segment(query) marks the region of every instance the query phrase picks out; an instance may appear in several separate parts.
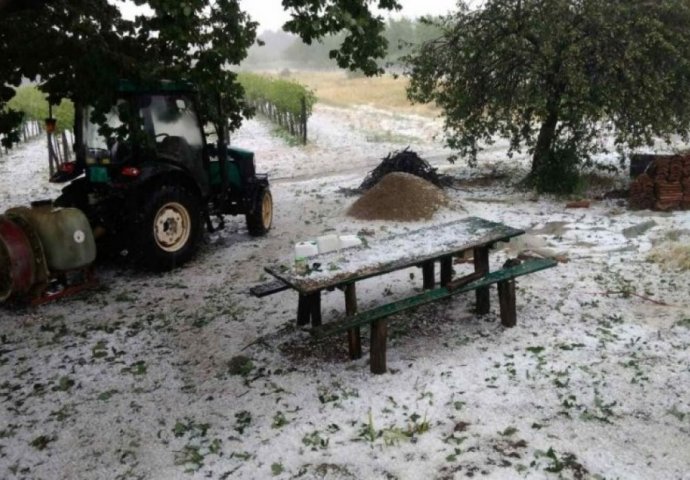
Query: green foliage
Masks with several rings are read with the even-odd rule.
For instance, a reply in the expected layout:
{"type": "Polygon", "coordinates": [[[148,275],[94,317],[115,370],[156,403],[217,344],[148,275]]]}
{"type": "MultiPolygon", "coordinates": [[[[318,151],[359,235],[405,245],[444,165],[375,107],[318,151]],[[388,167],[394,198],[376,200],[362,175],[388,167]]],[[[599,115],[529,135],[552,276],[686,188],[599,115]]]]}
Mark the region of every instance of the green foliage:
{"type": "MultiPolygon", "coordinates": [[[[103,119],[115,99],[119,80],[125,78],[140,84],[165,78],[190,82],[198,86],[202,102],[201,114],[214,124],[219,134],[230,128],[239,128],[243,115],[250,112],[243,99],[242,88],[229,68],[240,63],[255,40],[257,24],[242,10],[239,0],[134,0],[135,5],[147,8],[148,12],[131,19],[122,18],[118,3],[107,0],[54,0],[29,4],[22,8],[9,10],[0,20],[0,133],[6,134],[6,141],[14,141],[21,118],[13,111],[5,112],[6,102],[15,94],[8,86],[19,86],[25,78],[41,81],[39,88],[47,94],[51,103],[56,104],[64,97],[77,103],[96,107],[95,118],[103,119]]],[[[283,7],[293,15],[286,27],[309,43],[322,37],[342,31],[349,32],[339,50],[331,52],[341,66],[373,74],[379,71],[375,59],[384,56],[386,43],[381,34],[384,22],[381,17],[373,14],[368,0],[283,0],[283,7]]],[[[388,10],[399,8],[395,0],[380,0],[373,5],[388,10]]]]}
{"type": "Polygon", "coordinates": [[[198,470],[203,466],[205,458],[208,454],[220,455],[222,448],[222,442],[219,438],[209,439],[207,435],[211,425],[207,423],[199,423],[193,419],[185,417],[184,419],[176,421],[172,431],[176,438],[183,438],[188,442],[181,449],[175,452],[175,464],[185,466],[185,471],[190,472],[194,472],[198,470]]]}
{"type": "Polygon", "coordinates": [[[249,375],[254,368],[254,364],[250,358],[240,355],[238,355],[230,359],[228,363],[228,370],[231,375],[237,375],[245,377],[249,375]]]}
{"type": "Polygon", "coordinates": [[[51,437],[44,435],[40,435],[32,440],[30,443],[31,446],[40,451],[46,449],[50,443],[56,440],[56,437],[51,437]]]}
{"type": "Polygon", "coordinates": [[[291,19],[283,26],[286,31],[300,35],[303,41],[309,45],[315,40],[343,31],[345,35],[339,47],[329,50],[329,57],[335,61],[339,67],[354,70],[359,69],[369,76],[383,72],[375,60],[385,56],[388,43],[382,34],[386,24],[381,16],[374,16],[367,5],[372,2],[380,9],[395,10],[401,6],[394,0],[282,0],[283,6],[291,10],[293,14],[291,19]]]}
{"type": "Polygon", "coordinates": [[[328,437],[322,436],[320,431],[316,430],[304,435],[302,439],[302,444],[309,448],[313,451],[323,450],[327,448],[329,444],[330,439],[328,437]]]}
{"type": "Polygon", "coordinates": [[[488,0],[472,10],[467,2],[458,2],[458,12],[432,21],[443,33],[440,38],[425,43],[420,50],[406,58],[411,79],[408,96],[416,102],[434,102],[444,110],[448,145],[474,162],[483,145],[492,144],[496,136],[509,139],[511,154],[525,149],[532,154],[532,176],[538,175],[537,188],[551,187],[553,178],[559,178],[563,189],[570,190],[576,182],[573,172],[594,153],[606,151],[601,138],[602,132],[612,135],[618,148],[650,145],[656,136],[668,139],[674,133],[687,140],[690,120],[690,101],[684,93],[690,80],[690,3],[682,0],[662,0],[655,2],[620,2],[613,0],[557,0],[550,2],[535,0],[488,0]]]}
{"type": "Polygon", "coordinates": [[[272,424],[272,428],[278,429],[290,423],[288,419],[285,416],[283,412],[279,411],[273,416],[272,424]]]}
{"type": "Polygon", "coordinates": [[[581,189],[582,181],[579,168],[581,163],[576,150],[572,146],[563,148],[555,147],[548,153],[545,161],[539,163],[530,179],[533,185],[538,191],[546,193],[565,194],[575,193],[581,189]]]}
{"type": "Polygon", "coordinates": [[[307,116],[311,115],[316,98],[313,92],[301,84],[295,81],[261,75],[250,73],[242,73],[238,75],[238,79],[244,90],[246,99],[250,102],[254,104],[261,102],[267,102],[271,104],[281,112],[288,113],[297,116],[301,115],[302,111],[302,98],[306,101],[307,116]]]}
{"type": "Polygon", "coordinates": [[[2,111],[0,109],[0,133],[4,134],[0,142],[1,147],[9,148],[20,141],[20,126],[24,117],[22,113],[14,110],[2,111]]]}
{"type": "MultiPolygon", "coordinates": [[[[7,102],[7,108],[22,113],[25,120],[35,120],[42,123],[49,114],[49,107],[46,95],[35,86],[26,85],[17,88],[14,97],[7,102]]],[[[53,117],[57,119],[56,129],[59,133],[64,130],[72,130],[74,121],[74,105],[70,100],[62,99],[58,105],[53,107],[53,117]]]]}
{"type": "Polygon", "coordinates": [[[244,410],[235,414],[236,423],[235,425],[235,429],[241,436],[245,430],[249,427],[252,421],[252,417],[251,412],[244,410]]]}
{"type": "Polygon", "coordinates": [[[7,104],[7,108],[24,113],[25,118],[42,122],[48,115],[48,103],[45,94],[39,91],[37,87],[33,86],[23,86],[18,88],[14,96],[7,104]]]}

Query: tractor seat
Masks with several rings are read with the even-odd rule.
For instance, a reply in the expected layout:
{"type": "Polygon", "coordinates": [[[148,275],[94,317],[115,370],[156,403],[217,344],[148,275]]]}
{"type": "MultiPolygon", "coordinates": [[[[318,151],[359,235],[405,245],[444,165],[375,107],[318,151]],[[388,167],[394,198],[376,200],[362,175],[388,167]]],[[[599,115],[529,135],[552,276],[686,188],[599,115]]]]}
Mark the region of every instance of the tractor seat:
{"type": "Polygon", "coordinates": [[[156,149],[158,156],[167,159],[180,162],[189,162],[193,161],[194,157],[192,150],[187,142],[183,137],[175,136],[168,136],[156,145],[156,149]]]}

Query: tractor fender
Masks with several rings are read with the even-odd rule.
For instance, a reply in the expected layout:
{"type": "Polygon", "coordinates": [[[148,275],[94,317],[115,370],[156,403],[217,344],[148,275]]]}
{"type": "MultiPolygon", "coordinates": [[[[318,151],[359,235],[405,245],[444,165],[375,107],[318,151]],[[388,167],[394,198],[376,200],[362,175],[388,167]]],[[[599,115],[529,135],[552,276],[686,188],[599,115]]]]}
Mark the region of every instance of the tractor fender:
{"type": "Polygon", "coordinates": [[[184,186],[191,192],[203,199],[209,198],[209,188],[206,179],[195,179],[192,173],[188,170],[178,165],[159,162],[143,163],[140,168],[141,172],[137,180],[137,189],[142,193],[149,192],[158,187],[165,184],[171,184],[184,186]]]}

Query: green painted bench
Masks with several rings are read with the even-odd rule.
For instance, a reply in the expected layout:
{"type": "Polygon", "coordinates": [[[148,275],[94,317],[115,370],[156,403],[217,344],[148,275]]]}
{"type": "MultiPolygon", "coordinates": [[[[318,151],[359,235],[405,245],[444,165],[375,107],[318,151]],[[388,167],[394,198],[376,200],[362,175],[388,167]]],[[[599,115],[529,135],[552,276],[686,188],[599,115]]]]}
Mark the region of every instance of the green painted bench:
{"type": "Polygon", "coordinates": [[[287,290],[291,287],[281,280],[273,280],[275,281],[268,282],[251,287],[249,291],[251,295],[258,298],[262,298],[267,296],[287,290]]]}
{"type": "MultiPolygon", "coordinates": [[[[463,284],[462,279],[449,282],[445,285],[408,298],[347,316],[339,320],[312,327],[310,331],[316,340],[322,339],[336,334],[347,332],[351,335],[355,331],[359,336],[359,327],[370,326],[370,365],[372,373],[386,373],[387,320],[390,316],[461,293],[485,288],[497,283],[501,322],[506,327],[515,327],[516,321],[515,278],[556,266],[557,261],[549,259],[533,259],[486,274],[480,274],[478,278],[463,284]]],[[[352,338],[349,345],[352,349],[352,338]]]]}

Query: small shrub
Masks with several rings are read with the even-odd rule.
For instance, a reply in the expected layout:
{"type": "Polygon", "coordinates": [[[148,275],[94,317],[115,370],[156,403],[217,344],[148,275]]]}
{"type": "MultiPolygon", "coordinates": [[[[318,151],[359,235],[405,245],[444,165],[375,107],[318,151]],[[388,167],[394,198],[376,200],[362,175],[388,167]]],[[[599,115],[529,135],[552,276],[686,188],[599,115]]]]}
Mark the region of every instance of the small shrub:
{"type": "Polygon", "coordinates": [[[534,174],[533,180],[535,188],[541,193],[568,194],[575,193],[582,190],[583,184],[580,169],[580,162],[575,148],[566,146],[564,147],[557,147],[552,150],[544,163],[534,174]]]}

